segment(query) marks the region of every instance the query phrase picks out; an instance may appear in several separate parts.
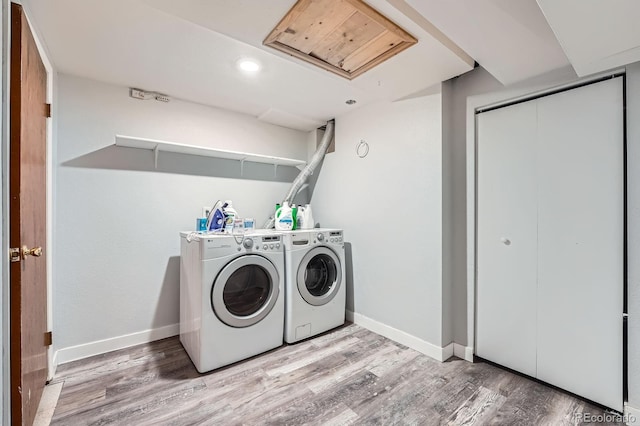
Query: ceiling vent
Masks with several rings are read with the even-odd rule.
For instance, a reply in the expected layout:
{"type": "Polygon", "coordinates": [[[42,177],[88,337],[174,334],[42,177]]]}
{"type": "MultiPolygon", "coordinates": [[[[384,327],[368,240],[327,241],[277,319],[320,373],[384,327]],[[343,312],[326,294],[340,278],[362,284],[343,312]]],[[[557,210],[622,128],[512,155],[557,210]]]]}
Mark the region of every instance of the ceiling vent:
{"type": "Polygon", "coordinates": [[[418,40],[361,0],[299,0],[284,17],[264,41],[264,44],[349,79],[354,78],[383,62],[416,43],[418,40]]]}

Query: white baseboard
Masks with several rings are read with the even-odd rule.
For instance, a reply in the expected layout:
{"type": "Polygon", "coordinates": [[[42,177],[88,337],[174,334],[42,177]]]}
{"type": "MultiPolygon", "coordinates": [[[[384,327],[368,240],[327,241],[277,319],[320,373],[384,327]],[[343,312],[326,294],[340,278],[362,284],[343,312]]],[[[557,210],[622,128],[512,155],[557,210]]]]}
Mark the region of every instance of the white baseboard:
{"type": "Polygon", "coordinates": [[[354,322],[354,312],[349,310],[346,310],[345,315],[347,321],[354,322]]]}
{"type": "Polygon", "coordinates": [[[165,338],[174,336],[179,334],[179,324],[172,324],[170,325],[112,338],[87,343],[60,349],[54,354],[54,364],[55,366],[76,360],[117,350],[165,338]]]}
{"type": "Polygon", "coordinates": [[[453,343],[454,347],[454,355],[459,358],[463,359],[470,362],[473,362],[473,348],[468,346],[464,346],[456,343],[453,343]]]}
{"type": "Polygon", "coordinates": [[[446,346],[442,348],[442,361],[446,360],[454,356],[454,350],[455,352],[454,343],[451,343],[446,346]]]}
{"type": "Polygon", "coordinates": [[[627,425],[631,425],[636,426],[640,425],[640,409],[632,407],[626,404],[625,403],[624,410],[624,418],[627,425]]]}
{"type": "Polygon", "coordinates": [[[441,362],[453,356],[454,350],[454,345],[450,344],[443,348],[402,331],[367,317],[361,314],[346,310],[346,318],[354,323],[370,330],[385,337],[409,347],[441,362]]]}

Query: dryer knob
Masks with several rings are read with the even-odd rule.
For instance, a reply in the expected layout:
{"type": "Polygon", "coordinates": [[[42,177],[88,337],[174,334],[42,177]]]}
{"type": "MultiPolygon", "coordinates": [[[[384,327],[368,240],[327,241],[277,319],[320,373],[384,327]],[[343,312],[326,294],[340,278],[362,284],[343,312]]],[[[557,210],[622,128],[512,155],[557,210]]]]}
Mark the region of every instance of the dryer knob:
{"type": "Polygon", "coordinates": [[[324,239],[324,235],[321,233],[320,232],[317,236],[318,241],[323,241],[324,239]]]}
{"type": "Polygon", "coordinates": [[[244,240],[243,244],[246,249],[248,249],[252,248],[253,244],[253,240],[249,238],[244,240]]]}

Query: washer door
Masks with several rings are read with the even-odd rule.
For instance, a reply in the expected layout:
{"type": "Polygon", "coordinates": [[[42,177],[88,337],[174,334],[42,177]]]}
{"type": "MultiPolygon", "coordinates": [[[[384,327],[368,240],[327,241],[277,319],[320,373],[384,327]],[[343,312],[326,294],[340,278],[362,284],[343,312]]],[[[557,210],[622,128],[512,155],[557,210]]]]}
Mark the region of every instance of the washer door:
{"type": "Polygon", "coordinates": [[[330,249],[326,247],[316,247],[308,252],[303,258],[299,266],[297,277],[297,284],[299,292],[302,297],[307,303],[317,306],[323,305],[331,301],[336,295],[341,284],[341,265],[338,256],[330,249]]]}
{"type": "Polygon", "coordinates": [[[224,323],[232,327],[246,327],[256,324],[270,313],[277,300],[279,293],[279,275],[274,265],[264,257],[255,255],[246,255],[237,258],[230,262],[220,271],[213,284],[211,295],[211,302],[214,313],[224,323]]]}

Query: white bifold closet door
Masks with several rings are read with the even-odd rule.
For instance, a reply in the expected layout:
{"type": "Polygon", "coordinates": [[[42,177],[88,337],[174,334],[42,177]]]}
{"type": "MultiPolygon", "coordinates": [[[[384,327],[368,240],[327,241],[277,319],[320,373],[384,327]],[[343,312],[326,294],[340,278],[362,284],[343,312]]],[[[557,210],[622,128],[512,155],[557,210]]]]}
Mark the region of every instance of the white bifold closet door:
{"type": "Polygon", "coordinates": [[[617,410],[623,409],[624,184],[623,121],[623,95],[622,78],[615,78],[508,107],[478,114],[477,319],[476,354],[617,410]]]}
{"type": "Polygon", "coordinates": [[[477,119],[477,131],[479,146],[477,157],[478,164],[477,231],[478,248],[477,253],[477,336],[476,354],[500,364],[531,376],[536,376],[536,319],[537,241],[537,178],[535,161],[536,153],[536,104],[528,102],[482,114],[477,119]]]}

